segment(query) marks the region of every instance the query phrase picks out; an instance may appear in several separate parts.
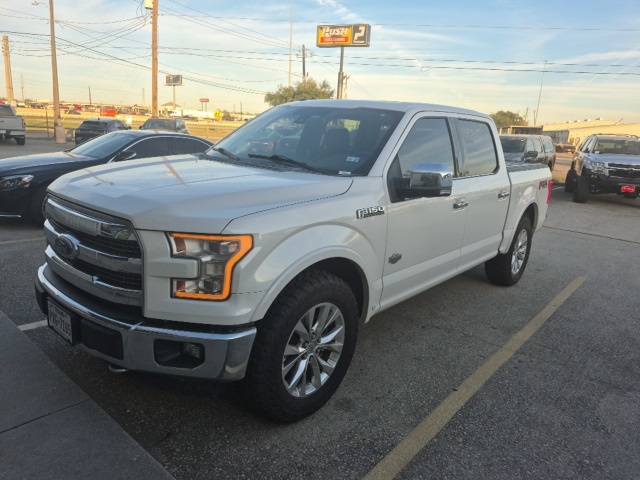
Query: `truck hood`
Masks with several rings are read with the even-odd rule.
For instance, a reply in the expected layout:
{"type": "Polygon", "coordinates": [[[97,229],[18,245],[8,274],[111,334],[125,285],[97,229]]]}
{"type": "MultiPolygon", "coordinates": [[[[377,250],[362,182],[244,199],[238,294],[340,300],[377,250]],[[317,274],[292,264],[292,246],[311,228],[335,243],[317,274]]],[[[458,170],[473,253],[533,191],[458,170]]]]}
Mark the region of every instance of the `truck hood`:
{"type": "Polygon", "coordinates": [[[155,158],[114,163],[76,171],[61,177],[48,188],[54,195],[115,216],[128,219],[139,229],[201,233],[221,233],[227,224],[235,218],[267,210],[344,194],[351,187],[352,179],[295,171],[276,171],[239,164],[231,164],[189,155],[155,158]]]}

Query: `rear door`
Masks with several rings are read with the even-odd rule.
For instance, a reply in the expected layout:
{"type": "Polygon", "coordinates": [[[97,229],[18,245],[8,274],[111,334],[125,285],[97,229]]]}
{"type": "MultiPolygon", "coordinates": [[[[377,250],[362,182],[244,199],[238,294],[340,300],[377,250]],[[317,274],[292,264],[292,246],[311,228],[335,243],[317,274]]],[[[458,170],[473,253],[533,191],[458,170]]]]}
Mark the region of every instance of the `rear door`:
{"type": "Polygon", "coordinates": [[[509,177],[503,162],[499,162],[496,137],[490,124],[486,121],[473,118],[459,118],[456,122],[456,127],[460,141],[462,153],[462,177],[459,181],[467,192],[468,210],[460,257],[459,270],[463,271],[496,255],[503,236],[503,232],[507,215],[511,190],[509,177]]]}
{"type": "Polygon", "coordinates": [[[389,193],[389,202],[386,208],[388,225],[386,259],[383,272],[383,293],[381,303],[383,307],[390,306],[455,274],[458,263],[467,214],[464,204],[467,185],[457,178],[458,169],[451,127],[448,118],[429,116],[425,114],[414,117],[401,141],[394,151],[394,157],[387,173],[387,185],[389,193]],[[452,196],[428,198],[405,198],[402,194],[402,189],[408,186],[409,175],[415,165],[420,162],[442,163],[449,166],[454,173],[452,196]]]}

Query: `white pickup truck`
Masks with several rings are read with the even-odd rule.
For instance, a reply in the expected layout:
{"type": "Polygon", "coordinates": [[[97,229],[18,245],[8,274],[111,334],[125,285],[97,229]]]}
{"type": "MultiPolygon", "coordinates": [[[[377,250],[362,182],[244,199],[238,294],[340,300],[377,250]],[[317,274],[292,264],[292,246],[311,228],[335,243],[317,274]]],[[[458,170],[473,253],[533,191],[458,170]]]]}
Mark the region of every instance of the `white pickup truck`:
{"type": "Polygon", "coordinates": [[[273,108],[243,126],[204,154],[132,160],[81,170],[61,177],[50,186],[46,212],[46,263],[38,270],[35,297],[52,328],[70,343],[78,345],[117,368],[215,380],[241,380],[241,390],[258,411],[278,421],[294,421],[319,409],[337,389],[349,366],[360,327],[374,315],[483,262],[488,279],[499,285],[514,285],[521,277],[529,259],[532,237],[544,222],[551,193],[550,170],[542,164],[506,165],[496,127],[489,116],[457,108],[409,103],[326,100],[298,102],[273,108]]]}
{"type": "Polygon", "coordinates": [[[0,139],[14,139],[18,145],[25,145],[26,141],[26,125],[23,117],[17,115],[15,108],[13,106],[5,104],[0,104],[0,139]]]}

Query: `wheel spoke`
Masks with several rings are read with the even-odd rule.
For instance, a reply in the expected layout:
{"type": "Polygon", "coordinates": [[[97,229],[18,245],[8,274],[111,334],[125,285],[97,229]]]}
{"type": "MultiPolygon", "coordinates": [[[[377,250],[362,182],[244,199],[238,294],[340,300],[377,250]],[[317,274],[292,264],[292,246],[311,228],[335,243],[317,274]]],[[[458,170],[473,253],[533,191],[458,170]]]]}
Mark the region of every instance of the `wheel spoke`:
{"type": "MultiPolygon", "coordinates": [[[[301,359],[297,363],[297,367],[295,372],[291,380],[287,385],[287,390],[293,395],[301,382],[304,391],[304,385],[306,382],[305,376],[308,364],[308,359],[301,359]]],[[[301,395],[304,393],[301,391],[301,395]]]]}
{"type": "Polygon", "coordinates": [[[311,355],[309,363],[310,364],[312,371],[311,383],[316,390],[317,390],[322,386],[321,369],[316,355],[311,355]]]}
{"type": "Polygon", "coordinates": [[[321,337],[319,342],[322,346],[326,344],[334,341],[338,335],[342,334],[344,330],[344,327],[340,326],[340,327],[336,328],[325,336],[321,337]]]}
{"type": "Polygon", "coordinates": [[[334,371],[335,365],[335,361],[333,365],[327,362],[320,357],[316,357],[319,364],[323,372],[330,376],[333,371],[334,371]]]}
{"type": "Polygon", "coordinates": [[[288,344],[285,348],[284,355],[285,357],[295,355],[295,356],[299,355],[304,352],[304,349],[299,345],[294,345],[288,344]]]}
{"type": "Polygon", "coordinates": [[[308,330],[304,324],[305,319],[308,314],[308,312],[296,325],[294,328],[294,332],[303,340],[305,341],[309,341],[310,339],[310,330],[308,330]]]}
{"type": "Polygon", "coordinates": [[[289,362],[285,364],[283,361],[282,373],[283,377],[289,373],[289,372],[294,366],[299,364],[302,358],[302,354],[300,354],[289,362]]]}

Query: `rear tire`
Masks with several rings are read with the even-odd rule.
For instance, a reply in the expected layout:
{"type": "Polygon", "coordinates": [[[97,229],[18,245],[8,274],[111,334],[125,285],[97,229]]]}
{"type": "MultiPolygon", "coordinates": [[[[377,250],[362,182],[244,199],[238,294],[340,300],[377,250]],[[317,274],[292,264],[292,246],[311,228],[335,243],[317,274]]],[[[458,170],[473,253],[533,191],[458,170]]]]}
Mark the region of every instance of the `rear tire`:
{"type": "Polygon", "coordinates": [[[573,191],[573,202],[578,203],[587,203],[588,197],[590,190],[590,180],[588,176],[582,175],[576,177],[575,187],[573,191]]]}
{"type": "Polygon", "coordinates": [[[17,137],[15,138],[17,145],[21,146],[25,145],[26,141],[26,137],[17,137]]]}
{"type": "Polygon", "coordinates": [[[304,272],[291,282],[275,301],[260,324],[245,378],[239,385],[241,394],[252,409],[276,422],[293,422],[312,414],[323,406],[337,389],[346,373],[355,349],[358,330],[358,311],[355,298],[349,286],[341,279],[324,271],[310,270],[304,272]]]}
{"type": "Polygon", "coordinates": [[[522,276],[527,265],[530,252],[532,236],[532,225],[529,217],[523,217],[520,221],[516,229],[512,243],[508,251],[503,254],[499,254],[492,259],[485,262],[485,274],[492,283],[503,286],[511,286],[516,284],[522,276]]]}
{"type": "Polygon", "coordinates": [[[572,167],[567,173],[565,180],[564,191],[570,193],[574,192],[575,186],[575,182],[576,176],[575,172],[572,167]]]}

